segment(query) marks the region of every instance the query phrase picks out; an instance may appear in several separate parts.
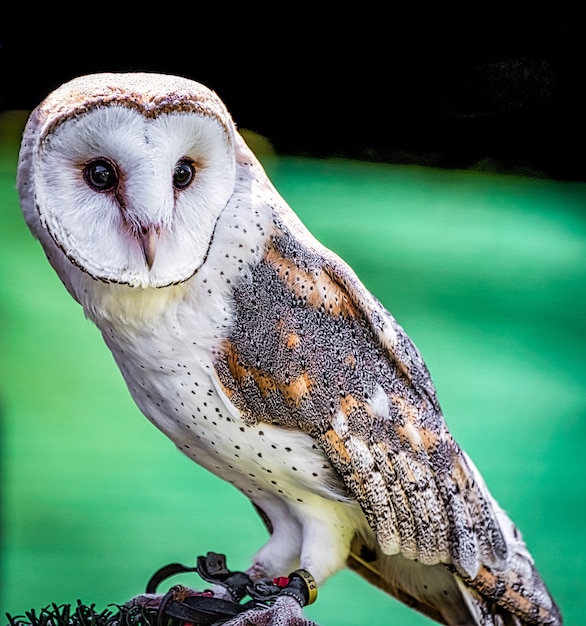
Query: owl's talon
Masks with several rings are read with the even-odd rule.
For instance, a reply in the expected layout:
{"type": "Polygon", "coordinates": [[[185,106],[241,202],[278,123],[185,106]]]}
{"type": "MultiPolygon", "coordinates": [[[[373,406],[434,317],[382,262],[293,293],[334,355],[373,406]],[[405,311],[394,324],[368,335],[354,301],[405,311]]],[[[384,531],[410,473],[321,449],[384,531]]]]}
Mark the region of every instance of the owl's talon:
{"type": "Polygon", "coordinates": [[[263,579],[257,580],[247,588],[249,595],[255,600],[255,604],[269,604],[273,602],[280,596],[289,596],[293,598],[303,607],[313,603],[317,597],[317,583],[311,574],[307,570],[299,569],[293,572],[287,577],[273,579],[275,580],[263,579]]]}
{"type": "Polygon", "coordinates": [[[282,587],[278,585],[273,581],[266,578],[262,578],[251,583],[247,588],[247,592],[253,600],[256,606],[268,606],[275,601],[282,591],[282,587]]]}
{"type": "Polygon", "coordinates": [[[268,606],[264,606],[257,604],[227,622],[225,626],[317,626],[316,623],[305,618],[302,611],[302,608],[295,598],[289,595],[280,594],[273,603],[268,606]]]}
{"type": "Polygon", "coordinates": [[[283,589],[281,593],[285,595],[289,595],[297,599],[301,606],[306,606],[315,602],[317,598],[317,583],[313,576],[305,569],[297,569],[289,575],[289,583],[283,589]]]}

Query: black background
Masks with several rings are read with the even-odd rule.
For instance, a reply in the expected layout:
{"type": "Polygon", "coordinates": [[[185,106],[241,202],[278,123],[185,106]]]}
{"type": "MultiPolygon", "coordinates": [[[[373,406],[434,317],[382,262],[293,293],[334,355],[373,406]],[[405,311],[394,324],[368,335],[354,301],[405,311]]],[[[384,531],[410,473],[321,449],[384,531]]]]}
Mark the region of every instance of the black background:
{"type": "Polygon", "coordinates": [[[0,25],[0,108],[32,108],[52,89],[71,77],[88,72],[143,70],[180,74],[201,81],[219,93],[239,126],[264,134],[279,152],[317,156],[335,156],[448,167],[477,167],[569,180],[586,180],[585,131],[586,98],[585,77],[586,21],[581,7],[520,10],[515,7],[432,11],[422,4],[398,11],[393,4],[366,6],[270,4],[263,10],[239,6],[172,3],[153,5],[54,3],[49,7],[16,6],[0,25]]]}

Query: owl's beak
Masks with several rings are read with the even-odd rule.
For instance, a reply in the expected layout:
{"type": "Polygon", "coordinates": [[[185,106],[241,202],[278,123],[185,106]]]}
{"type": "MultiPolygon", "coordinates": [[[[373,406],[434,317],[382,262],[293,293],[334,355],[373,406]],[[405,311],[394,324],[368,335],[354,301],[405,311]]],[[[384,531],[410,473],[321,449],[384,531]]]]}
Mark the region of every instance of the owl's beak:
{"type": "Polygon", "coordinates": [[[153,226],[142,228],[139,234],[139,238],[143,251],[146,263],[150,271],[155,261],[156,251],[159,235],[158,228],[153,226]]]}

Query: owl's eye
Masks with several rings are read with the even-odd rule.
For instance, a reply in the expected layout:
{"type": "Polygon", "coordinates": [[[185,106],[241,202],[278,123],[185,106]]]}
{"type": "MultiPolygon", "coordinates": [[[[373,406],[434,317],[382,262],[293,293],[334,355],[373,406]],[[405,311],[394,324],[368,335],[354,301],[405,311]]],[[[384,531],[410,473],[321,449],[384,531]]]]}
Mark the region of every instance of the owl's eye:
{"type": "Polygon", "coordinates": [[[84,166],[84,178],[89,186],[96,191],[100,192],[109,191],[115,188],[118,183],[118,175],[115,165],[108,160],[102,158],[91,161],[84,166]]]}
{"type": "Polygon", "coordinates": [[[175,166],[173,177],[173,184],[176,189],[180,190],[184,189],[190,185],[195,175],[195,168],[193,162],[187,158],[179,160],[175,166]]]}

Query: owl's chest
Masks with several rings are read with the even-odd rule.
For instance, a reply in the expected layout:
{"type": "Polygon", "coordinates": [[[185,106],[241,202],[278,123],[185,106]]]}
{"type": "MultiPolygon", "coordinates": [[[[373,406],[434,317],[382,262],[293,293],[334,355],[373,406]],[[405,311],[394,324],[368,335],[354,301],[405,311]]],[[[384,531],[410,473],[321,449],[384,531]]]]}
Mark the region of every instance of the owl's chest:
{"type": "Polygon", "coordinates": [[[128,345],[116,340],[108,342],[134,399],[145,416],[170,438],[181,451],[197,463],[235,486],[254,500],[273,494],[300,501],[310,492],[332,499],[347,500],[343,484],[324,453],[310,436],[296,429],[287,429],[268,423],[248,424],[217,388],[213,360],[207,351],[191,341],[187,346],[185,338],[163,337],[159,334],[149,339],[144,339],[138,352],[136,343],[128,345]]]}

